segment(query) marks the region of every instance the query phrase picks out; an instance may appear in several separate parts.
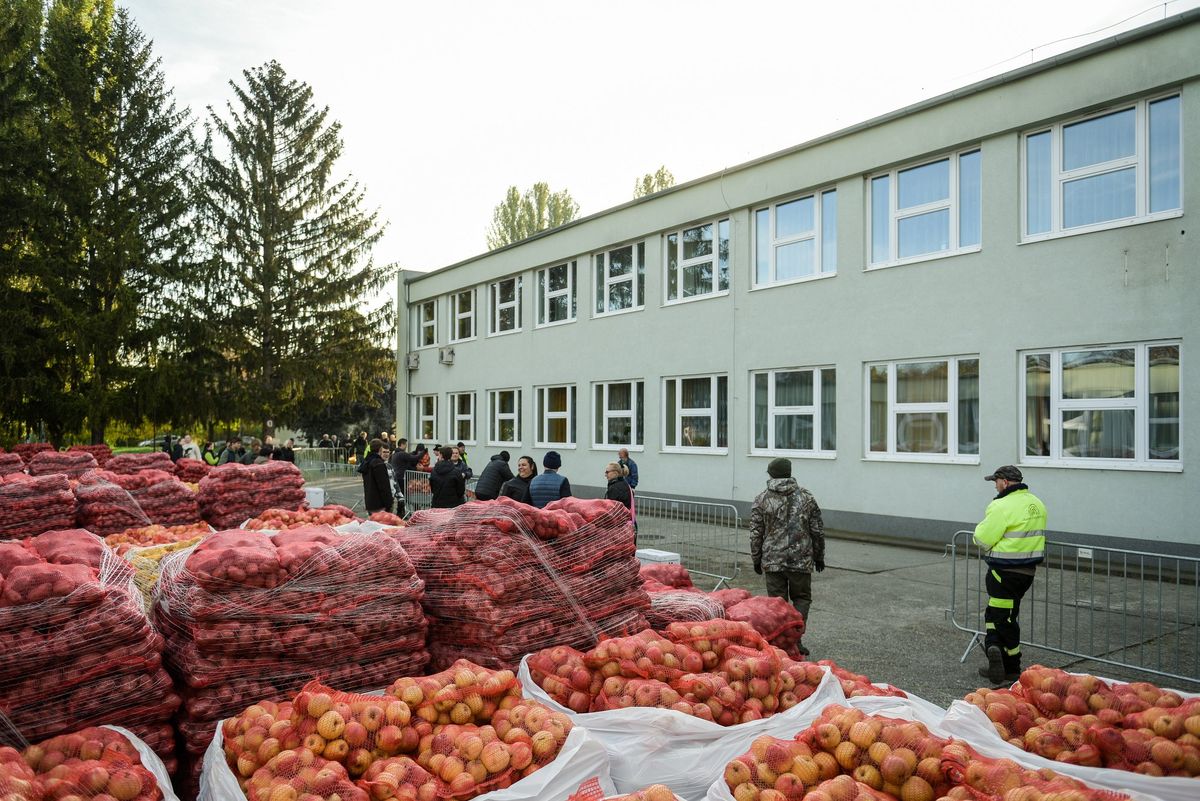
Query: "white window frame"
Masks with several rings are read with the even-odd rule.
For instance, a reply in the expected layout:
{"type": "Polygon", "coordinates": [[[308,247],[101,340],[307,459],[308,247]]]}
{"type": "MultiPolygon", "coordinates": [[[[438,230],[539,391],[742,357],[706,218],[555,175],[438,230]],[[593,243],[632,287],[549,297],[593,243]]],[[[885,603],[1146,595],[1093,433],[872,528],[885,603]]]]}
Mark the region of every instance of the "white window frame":
{"type": "Polygon", "coordinates": [[[536,284],[538,296],[537,301],[537,317],[535,321],[535,328],[547,328],[572,323],[577,320],[577,260],[571,260],[546,267],[538,270],[536,284]],[[563,320],[549,321],[551,301],[559,297],[567,297],[570,316],[563,320]],[[549,270],[567,267],[567,288],[558,290],[549,290],[549,270]]]}
{"type": "Polygon", "coordinates": [[[867,271],[944,258],[981,251],[983,220],[982,206],[984,191],[982,184],[982,146],[973,146],[900,165],[888,171],[881,171],[868,176],[866,188],[866,217],[867,271]],[[948,248],[903,258],[899,258],[899,224],[901,220],[941,210],[949,209],[948,248]],[[899,210],[898,205],[899,173],[936,163],[944,160],[948,161],[949,194],[947,198],[899,210]],[[959,164],[961,157],[979,152],[981,158],[980,195],[980,243],[959,247],[961,202],[960,193],[959,164]],[[888,253],[884,259],[875,260],[873,236],[873,203],[874,179],[889,176],[889,230],[888,253]]]}
{"type": "Polygon", "coordinates": [[[473,390],[448,394],[447,416],[449,425],[447,441],[452,442],[462,441],[468,445],[476,445],[476,394],[473,390]],[[458,400],[464,397],[468,398],[470,403],[470,413],[465,416],[458,414],[458,400]],[[469,436],[462,436],[458,430],[458,424],[465,419],[469,425],[469,436]]]}
{"type": "Polygon", "coordinates": [[[509,388],[491,389],[487,391],[489,424],[487,445],[492,446],[520,446],[522,442],[521,410],[522,389],[514,387],[509,388]],[[498,439],[499,423],[503,420],[512,420],[515,439],[511,441],[498,439]],[[510,414],[500,412],[499,397],[500,393],[514,393],[514,412],[510,414]]]}
{"type": "MultiPolygon", "coordinates": [[[[1149,348],[1163,346],[1177,346],[1180,350],[1180,383],[1183,383],[1183,342],[1177,339],[1029,349],[1019,352],[1018,366],[1019,452],[1021,465],[1090,469],[1165,472],[1183,472],[1183,462],[1179,459],[1149,459],[1149,348]],[[1131,459],[1068,457],[1062,455],[1062,412],[1073,410],[1095,410],[1099,409],[1133,409],[1135,413],[1135,457],[1131,459]],[[1062,399],[1062,355],[1069,352],[1135,349],[1134,398],[1095,399],[1062,399]],[[1050,354],[1050,456],[1026,455],[1026,435],[1028,423],[1026,356],[1050,354]]],[[[1184,403],[1181,397],[1179,414],[1180,450],[1184,447],[1184,403]]]]}
{"type": "Polygon", "coordinates": [[[751,264],[751,290],[782,286],[834,277],[837,273],[836,227],[834,233],[835,254],[833,267],[827,270],[824,264],[824,198],[831,193],[837,203],[837,187],[829,186],[754,208],[751,214],[751,225],[754,230],[751,264]],[[776,254],[778,247],[808,240],[813,240],[817,271],[813,274],[780,280],[776,279],[777,273],[776,254]],[[784,237],[777,237],[777,207],[806,199],[814,199],[814,228],[812,233],[802,233],[784,237]],[[769,212],[769,242],[765,244],[769,251],[769,279],[761,284],[758,280],[757,269],[759,249],[763,244],[758,241],[757,228],[757,215],[764,211],[769,212]]]}
{"type": "Polygon", "coordinates": [[[700,222],[663,234],[663,280],[664,306],[675,305],[729,295],[732,283],[732,249],[733,245],[732,222],[730,216],[700,222]],[[685,260],[683,256],[683,234],[688,231],[699,229],[711,225],[715,233],[713,252],[709,255],[690,258],[685,260]],[[682,292],[684,269],[705,264],[712,264],[712,281],[709,290],[689,297],[683,297],[682,292]],[[720,232],[722,224],[725,224],[730,244],[727,251],[727,287],[720,289],[720,232]],[[680,296],[673,298],[669,297],[670,271],[669,261],[672,247],[669,240],[672,236],[676,237],[675,249],[676,263],[675,269],[676,286],[680,296]]]}
{"type": "Polygon", "coordinates": [[[1149,161],[1149,106],[1156,102],[1178,96],[1180,104],[1180,150],[1187,148],[1182,129],[1184,119],[1182,91],[1176,89],[1056,122],[1051,125],[1023,132],[1020,139],[1020,227],[1022,244],[1173,218],[1182,217],[1186,186],[1184,173],[1186,162],[1184,152],[1180,153],[1180,208],[1149,213],[1150,176],[1149,161]],[[1071,181],[1124,169],[1131,166],[1136,168],[1134,216],[1063,229],[1063,186],[1071,181]],[[1063,129],[1075,124],[1128,110],[1135,109],[1135,152],[1133,156],[1087,166],[1066,172],[1062,171],[1063,129]],[[1028,139],[1043,133],[1050,133],[1050,231],[1028,234],[1028,139]]]}
{"type": "Polygon", "coordinates": [[[521,332],[523,325],[522,307],[523,285],[523,276],[515,275],[489,284],[489,324],[488,337],[502,336],[521,332]],[[500,312],[510,308],[514,310],[514,327],[506,330],[498,330],[500,312]],[[509,282],[515,282],[514,301],[500,302],[500,286],[509,282]]]}
{"type": "Polygon", "coordinates": [[[449,343],[457,343],[475,339],[477,334],[476,325],[477,293],[473,286],[472,288],[451,293],[449,297],[449,320],[450,328],[448,338],[449,343]],[[460,298],[468,293],[471,297],[471,309],[466,312],[461,311],[460,304],[460,298]],[[458,337],[459,323],[464,320],[469,321],[470,332],[468,336],[458,337]]]}
{"type": "MultiPolygon", "coordinates": [[[[803,458],[822,458],[831,459],[836,457],[836,441],[833,449],[822,448],[824,381],[824,371],[835,370],[835,386],[834,391],[836,396],[836,367],[831,364],[817,366],[791,367],[758,370],[750,372],[749,399],[750,412],[749,419],[749,434],[750,454],[758,455],[785,456],[803,458]],[[813,419],[813,449],[788,449],[774,447],[775,428],[774,421],[777,415],[811,415],[813,419]],[[794,372],[813,373],[814,403],[809,406],[776,406],[775,401],[775,374],[794,372]],[[768,395],[767,416],[768,448],[756,447],[755,417],[756,401],[756,376],[768,375],[767,391],[768,395]]],[[[835,418],[836,414],[836,400],[835,396],[835,418]]]]}
{"type": "Polygon", "coordinates": [[[593,300],[598,301],[602,299],[604,311],[596,311],[594,303],[592,309],[593,318],[605,317],[641,311],[645,308],[645,290],[644,286],[646,241],[631,242],[614,246],[603,251],[592,254],[591,261],[593,272],[593,286],[600,295],[593,300]],[[627,276],[612,278],[609,274],[611,253],[626,247],[631,248],[634,263],[632,272],[627,276]],[[633,305],[626,309],[608,309],[609,295],[611,287],[630,281],[632,288],[633,305]],[[597,276],[602,276],[602,280],[597,281],[597,276]],[[639,282],[643,285],[639,293],[639,282]],[[637,280],[642,276],[642,281],[637,280]]]}
{"type": "MultiPolygon", "coordinates": [[[[863,371],[864,391],[864,459],[872,461],[926,462],[979,465],[980,454],[959,454],[958,362],[973,360],[981,363],[979,354],[961,354],[954,356],[936,356],[864,363],[863,371]],[[947,454],[897,452],[896,445],[896,417],[903,413],[915,414],[926,413],[947,413],[947,454]],[[928,363],[931,362],[947,362],[947,398],[944,402],[898,403],[896,399],[897,382],[896,369],[898,365],[928,363]],[[871,368],[886,365],[888,369],[887,404],[887,451],[871,451],[871,368]]],[[[980,414],[983,407],[980,398],[980,414]]]]}
{"type": "Polygon", "coordinates": [[[415,319],[416,333],[416,349],[438,347],[438,303],[436,298],[428,300],[419,302],[416,306],[417,312],[415,319]],[[424,317],[426,308],[431,308],[433,312],[432,320],[426,321],[424,317]],[[426,343],[425,336],[428,332],[431,336],[432,342],[426,343]]]}
{"type": "Polygon", "coordinates": [[[632,452],[645,452],[644,437],[645,380],[640,378],[593,382],[590,395],[594,407],[591,422],[592,450],[617,451],[624,448],[632,452]],[[626,419],[630,421],[631,438],[635,444],[619,444],[607,442],[608,422],[612,419],[626,419]],[[610,410],[609,405],[610,386],[629,384],[631,408],[627,410],[610,410]],[[601,426],[601,430],[605,432],[603,441],[597,441],[595,434],[597,421],[601,426]],[[642,404],[643,419],[639,422],[638,415],[639,400],[642,404]],[[597,388],[601,393],[601,399],[598,405],[595,400],[597,388]],[[639,437],[643,442],[638,443],[639,437]]]}
{"type": "Polygon", "coordinates": [[[438,395],[413,395],[413,429],[416,441],[436,443],[438,436],[438,395]],[[432,415],[425,413],[425,401],[432,401],[432,415]],[[425,436],[425,430],[424,425],[427,421],[430,426],[431,436],[425,436]]]}
{"type": "Polygon", "coordinates": [[[578,434],[577,407],[577,386],[573,384],[560,384],[535,387],[535,414],[536,426],[533,447],[573,449],[577,447],[578,434]],[[550,390],[566,390],[567,407],[565,412],[548,412],[547,400],[550,390]],[[547,438],[549,420],[565,419],[568,441],[554,441],[547,438]]]}
{"type": "Polygon", "coordinates": [[[731,409],[728,374],[724,373],[706,374],[663,377],[661,386],[662,396],[662,452],[673,453],[725,454],[729,452],[728,441],[730,433],[728,423],[728,416],[731,409]],[[700,446],[686,446],[682,444],[683,418],[709,416],[713,440],[719,440],[719,381],[723,377],[726,381],[726,445],[700,446]],[[708,378],[711,383],[710,389],[711,407],[707,409],[682,406],[682,381],[708,378]],[[676,403],[674,440],[677,444],[667,445],[668,440],[666,427],[669,416],[666,409],[667,395],[666,386],[668,382],[678,382],[675,388],[676,403]]]}

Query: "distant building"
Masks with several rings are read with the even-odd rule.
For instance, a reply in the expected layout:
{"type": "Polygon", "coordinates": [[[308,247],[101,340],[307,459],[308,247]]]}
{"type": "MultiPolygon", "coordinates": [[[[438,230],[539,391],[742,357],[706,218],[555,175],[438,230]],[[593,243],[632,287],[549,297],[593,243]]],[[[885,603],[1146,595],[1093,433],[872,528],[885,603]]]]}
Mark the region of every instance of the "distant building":
{"type": "MultiPolygon", "coordinates": [[[[819,498],[830,526],[883,536],[937,540],[978,519],[991,491],[981,480],[997,464],[1016,463],[1049,507],[1052,530],[1087,540],[1157,548],[1197,543],[1194,508],[1200,500],[1200,428],[1183,410],[1200,411],[1200,230],[1190,231],[1184,209],[1200,207],[1200,12],[1189,12],[955,91],[813,141],[629,203],[434,272],[401,279],[400,417],[412,442],[465,441],[480,464],[482,452],[560,453],[573,486],[601,486],[603,465],[624,445],[639,462],[642,493],[747,504],[764,485],[768,460],[781,455],[794,459],[795,476],[819,498]]],[[[764,119],[709,124],[771,124],[764,119]]]]}

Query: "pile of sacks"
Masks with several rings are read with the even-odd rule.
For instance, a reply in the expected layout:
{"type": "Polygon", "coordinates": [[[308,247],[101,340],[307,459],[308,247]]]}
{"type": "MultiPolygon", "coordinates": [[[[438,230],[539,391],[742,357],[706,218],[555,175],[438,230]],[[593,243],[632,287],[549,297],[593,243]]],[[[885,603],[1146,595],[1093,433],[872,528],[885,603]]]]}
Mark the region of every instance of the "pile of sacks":
{"type": "Polygon", "coordinates": [[[49,450],[34,454],[28,465],[28,473],[33,476],[40,476],[54,474],[64,474],[69,478],[76,479],[89,470],[96,468],[98,464],[94,456],[86,452],[61,452],[49,450]]]}
{"type": "Polygon", "coordinates": [[[276,508],[296,511],[306,504],[303,474],[292,462],[271,461],[258,465],[226,464],[207,473],[199,483],[199,501],[201,516],[218,530],[233,528],[269,509],[276,508]]]}
{"type": "Polygon", "coordinates": [[[75,525],[76,500],[66,476],[59,474],[31,478],[22,472],[13,472],[0,479],[0,540],[19,539],[30,537],[55,529],[68,529],[75,525]]]}

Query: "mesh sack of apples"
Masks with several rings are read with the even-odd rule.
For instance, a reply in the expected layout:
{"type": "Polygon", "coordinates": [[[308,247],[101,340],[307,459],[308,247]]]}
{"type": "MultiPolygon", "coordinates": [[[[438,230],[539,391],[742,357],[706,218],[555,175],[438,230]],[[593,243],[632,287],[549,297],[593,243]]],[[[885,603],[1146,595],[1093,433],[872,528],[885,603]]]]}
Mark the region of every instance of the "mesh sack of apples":
{"type": "Polygon", "coordinates": [[[198,501],[203,518],[219,530],[233,528],[269,509],[276,508],[291,510],[298,510],[306,506],[303,474],[292,462],[270,461],[259,465],[226,464],[209,472],[199,483],[198,501]]]}
{"type": "Polygon", "coordinates": [[[179,459],[175,464],[175,475],[182,481],[189,483],[198,483],[214,467],[202,460],[185,457],[179,459]]]}
{"type": "Polygon", "coordinates": [[[516,677],[510,670],[493,671],[461,659],[446,670],[430,676],[398,678],[380,695],[344,693],[313,681],[287,702],[254,704],[221,724],[219,741],[207,755],[202,788],[207,797],[234,800],[233,787],[253,801],[276,799],[290,786],[316,797],[384,801],[408,799],[470,799],[507,789],[506,798],[562,798],[586,776],[599,776],[598,783],[611,790],[604,750],[562,715],[534,702],[522,700],[516,677]]]}
{"type": "Polygon", "coordinates": [[[406,527],[388,533],[406,547],[426,584],[424,605],[431,622],[430,649],[436,667],[443,667],[461,655],[490,668],[514,668],[524,654],[560,642],[587,648],[603,635],[636,631],[646,626],[644,615],[650,605],[638,572],[633,530],[627,509],[613,501],[567,499],[549,504],[543,511],[505,499],[469,503],[452,510],[434,510],[415,513],[406,527]]]}
{"type": "Polygon", "coordinates": [[[0,477],[6,476],[12,474],[25,472],[25,462],[19,455],[14,453],[0,452],[0,477]]]}
{"type": "Polygon", "coordinates": [[[653,784],[641,789],[629,793],[616,795],[607,795],[595,776],[582,783],[579,787],[566,801],[683,801],[669,787],[663,784],[653,784]]]}
{"type": "Polygon", "coordinates": [[[75,525],[76,509],[76,500],[66,476],[58,474],[31,478],[23,473],[13,473],[6,476],[0,484],[0,540],[20,539],[37,535],[54,529],[68,529],[75,525]]]}
{"type": "Polygon", "coordinates": [[[87,452],[61,452],[50,450],[37,453],[32,456],[28,465],[29,475],[38,476],[60,473],[71,478],[77,478],[87,471],[97,467],[98,463],[94,456],[87,452]]]}
{"type": "Polygon", "coordinates": [[[85,452],[89,453],[93,456],[100,467],[104,467],[107,462],[113,455],[112,449],[104,442],[99,444],[81,444],[71,445],[67,450],[73,452],[85,452]]]}
{"type": "Polygon", "coordinates": [[[45,451],[53,451],[57,449],[50,443],[44,442],[38,442],[36,443],[19,443],[13,446],[11,452],[20,456],[27,466],[35,454],[45,451]]]}
{"type": "Polygon", "coordinates": [[[73,488],[76,505],[75,524],[102,537],[129,529],[147,526],[153,523],[127,489],[118,483],[120,476],[105,470],[98,469],[86,472],[75,484],[73,488]]]}
{"type": "Polygon", "coordinates": [[[8,746],[0,747],[0,794],[8,801],[40,801],[54,799],[133,801],[177,801],[166,767],[150,748],[133,733],[125,729],[105,726],[85,728],[29,745],[20,750],[8,746]]]}
{"type": "Polygon", "coordinates": [[[339,533],[327,526],[306,526],[276,533],[237,529],[213,533],[193,548],[164,556],[155,596],[155,621],[167,640],[167,665],[185,688],[180,727],[188,753],[199,758],[209,743],[216,722],[260,699],[275,700],[289,697],[315,675],[350,689],[378,688],[398,675],[422,671],[429,658],[424,646],[427,625],[420,604],[424,587],[403,547],[388,537],[339,533]]]}
{"type": "MultiPolygon", "coordinates": [[[[162,664],[163,641],[151,625],[132,580],[132,568],[89,532],[80,530],[51,531],[21,542],[0,543],[0,710],[24,737],[34,739],[71,731],[81,726],[108,723],[126,726],[154,736],[170,719],[181,702],[162,664]]],[[[164,757],[173,759],[174,739],[169,735],[154,742],[164,757]]]]}
{"type": "Polygon", "coordinates": [[[241,527],[249,530],[280,531],[314,525],[325,525],[335,527],[352,522],[357,519],[352,510],[342,505],[331,504],[320,507],[295,510],[271,508],[246,521],[241,527]]]}

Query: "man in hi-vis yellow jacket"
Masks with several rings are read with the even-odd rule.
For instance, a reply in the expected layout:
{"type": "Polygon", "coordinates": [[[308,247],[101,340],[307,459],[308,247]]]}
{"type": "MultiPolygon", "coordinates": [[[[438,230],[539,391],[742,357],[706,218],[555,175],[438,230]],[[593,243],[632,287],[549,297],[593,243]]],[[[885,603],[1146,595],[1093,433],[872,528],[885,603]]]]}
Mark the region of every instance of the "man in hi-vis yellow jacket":
{"type": "Polygon", "coordinates": [[[998,468],[984,479],[994,482],[997,494],[987,507],[984,520],[975,528],[974,540],[984,552],[983,556],[989,568],[985,585],[989,597],[985,617],[985,650],[989,664],[978,673],[995,685],[1018,680],[1021,670],[1019,612],[1021,599],[1033,583],[1036,567],[1044,558],[1047,513],[1044,503],[1030,492],[1019,469],[1011,464],[998,468]]]}

